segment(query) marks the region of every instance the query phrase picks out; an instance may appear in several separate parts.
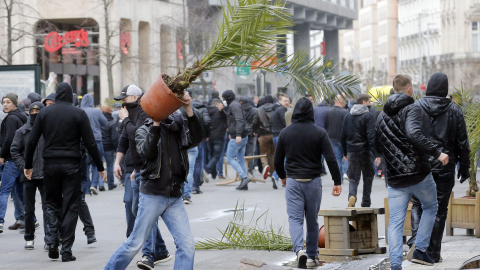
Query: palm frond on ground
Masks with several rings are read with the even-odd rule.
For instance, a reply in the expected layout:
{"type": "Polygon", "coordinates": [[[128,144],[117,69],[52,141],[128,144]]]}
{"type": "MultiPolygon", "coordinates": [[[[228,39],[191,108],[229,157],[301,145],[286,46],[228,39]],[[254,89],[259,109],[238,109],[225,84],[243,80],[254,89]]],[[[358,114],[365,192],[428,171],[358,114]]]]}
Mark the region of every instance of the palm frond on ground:
{"type": "Polygon", "coordinates": [[[480,159],[480,103],[473,103],[473,93],[470,88],[465,87],[462,82],[460,88],[455,88],[456,92],[453,94],[453,98],[454,102],[462,108],[466,125],[470,149],[470,171],[469,188],[467,191],[467,196],[475,197],[475,193],[479,190],[478,185],[476,179],[477,169],[477,165],[480,159]]]}
{"type": "Polygon", "coordinates": [[[284,74],[297,89],[307,89],[314,97],[333,96],[339,93],[344,93],[348,96],[354,96],[350,86],[360,83],[358,78],[350,75],[337,77],[328,81],[323,73],[327,65],[320,65],[322,59],[308,59],[306,51],[279,58],[277,56],[277,51],[286,45],[286,35],[293,33],[292,29],[294,25],[292,17],[292,11],[286,8],[284,2],[280,0],[239,0],[237,5],[231,5],[227,0],[222,12],[222,18],[217,39],[202,59],[197,60],[194,64],[172,77],[164,75],[164,80],[171,90],[178,95],[182,95],[184,90],[205,71],[226,67],[242,66],[255,60],[251,66],[254,69],[284,74]]]}
{"type": "Polygon", "coordinates": [[[234,216],[225,230],[219,230],[222,235],[221,239],[211,238],[196,242],[196,249],[243,249],[258,250],[281,251],[287,251],[292,250],[293,246],[290,237],[285,236],[282,227],[275,229],[272,224],[267,222],[267,211],[255,219],[255,213],[249,223],[244,223],[244,207],[238,208],[238,202],[234,212],[234,216]]]}

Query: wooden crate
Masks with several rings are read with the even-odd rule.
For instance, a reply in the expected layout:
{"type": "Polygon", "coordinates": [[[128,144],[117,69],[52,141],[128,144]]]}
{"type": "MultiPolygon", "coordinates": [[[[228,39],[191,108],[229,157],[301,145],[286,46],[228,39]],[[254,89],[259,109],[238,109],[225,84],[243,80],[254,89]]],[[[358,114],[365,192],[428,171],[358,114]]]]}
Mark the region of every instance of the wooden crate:
{"type": "Polygon", "coordinates": [[[325,248],[319,248],[319,255],[351,256],[355,256],[359,254],[374,253],[382,254],[386,252],[386,248],[378,246],[378,233],[377,214],[384,214],[384,208],[348,208],[344,210],[319,210],[319,216],[324,216],[325,236],[325,248]],[[355,230],[350,232],[350,221],[355,230]]]}
{"type": "MultiPolygon", "coordinates": [[[[403,242],[406,243],[406,236],[412,236],[411,221],[411,219],[412,203],[410,202],[408,206],[405,218],[404,226],[403,231],[403,242]]],[[[385,237],[386,243],[388,246],[388,230],[390,214],[389,207],[388,198],[387,196],[384,200],[385,214],[384,219],[385,217],[385,237]]]]}
{"type": "Polygon", "coordinates": [[[453,236],[453,228],[461,228],[469,230],[474,230],[475,237],[480,238],[480,192],[477,192],[475,198],[454,198],[453,190],[450,197],[448,208],[448,211],[446,223],[446,236],[453,236]]]}

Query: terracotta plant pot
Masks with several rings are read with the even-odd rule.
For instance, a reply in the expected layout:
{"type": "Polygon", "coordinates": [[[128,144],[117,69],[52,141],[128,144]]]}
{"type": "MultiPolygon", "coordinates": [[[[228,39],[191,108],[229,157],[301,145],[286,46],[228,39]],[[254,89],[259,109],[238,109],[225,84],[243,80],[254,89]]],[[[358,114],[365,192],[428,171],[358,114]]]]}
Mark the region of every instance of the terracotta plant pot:
{"type": "Polygon", "coordinates": [[[186,104],[183,100],[180,99],[168,88],[161,75],[150,88],[143,96],[141,99],[140,104],[143,109],[153,120],[157,121],[161,121],[165,119],[174,112],[182,106],[186,104]]]}
{"type": "MultiPolygon", "coordinates": [[[[318,247],[321,248],[325,248],[325,230],[324,226],[325,225],[321,226],[319,230],[318,247]]],[[[349,226],[349,231],[351,232],[356,231],[355,227],[353,227],[350,223],[349,226]]]]}

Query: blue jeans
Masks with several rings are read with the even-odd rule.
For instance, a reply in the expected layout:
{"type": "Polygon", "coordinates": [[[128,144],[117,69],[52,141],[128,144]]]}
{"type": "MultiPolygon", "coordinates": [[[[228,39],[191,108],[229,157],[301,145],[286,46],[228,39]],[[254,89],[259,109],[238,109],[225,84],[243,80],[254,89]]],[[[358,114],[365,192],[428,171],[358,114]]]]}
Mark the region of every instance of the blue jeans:
{"type": "MultiPolygon", "coordinates": [[[[347,167],[343,167],[343,162],[345,161],[342,146],[340,141],[335,140],[331,140],[331,144],[334,151],[338,166],[340,171],[341,179],[341,180],[343,184],[344,176],[343,178],[344,173],[346,173],[348,166],[348,164],[344,165],[347,167]]],[[[323,162],[322,165],[324,164],[323,162]]]]}
{"type": "Polygon", "coordinates": [[[104,269],[107,270],[119,270],[126,269],[132,260],[138,252],[149,235],[153,227],[159,216],[163,219],[174,239],[177,249],[175,256],[175,260],[174,269],[178,270],[193,269],[195,250],[195,244],[193,234],[190,227],[188,217],[181,197],[167,197],[159,195],[149,195],[141,193],[138,214],[133,231],[129,238],[119,247],[110,259],[104,269]]]}
{"type": "MultiPolygon", "coordinates": [[[[89,166],[92,172],[91,182],[91,186],[96,188],[98,186],[102,186],[103,188],[104,184],[103,181],[100,181],[100,177],[98,171],[98,169],[93,161],[90,156],[91,163],[90,166],[89,166]]],[[[101,160],[103,160],[104,154],[103,145],[101,141],[97,141],[96,143],[98,148],[101,160]]]]}
{"type": "Polygon", "coordinates": [[[126,173],[125,176],[124,189],[125,187],[123,201],[125,203],[125,207],[127,226],[126,237],[128,238],[130,235],[133,229],[135,221],[135,216],[132,210],[133,200],[133,196],[132,183],[130,180],[131,173],[126,173]]]}
{"type": "Polygon", "coordinates": [[[285,196],[287,205],[287,212],[289,219],[289,229],[293,247],[293,251],[297,252],[303,249],[304,244],[303,231],[305,219],[307,230],[306,237],[306,253],[309,258],[315,258],[318,254],[318,237],[319,233],[318,216],[318,212],[320,209],[322,194],[322,181],[320,177],[318,177],[309,182],[300,182],[288,177],[285,192],[286,192],[285,196]]]}
{"type": "Polygon", "coordinates": [[[245,155],[246,146],[247,142],[247,137],[244,138],[243,137],[241,141],[238,145],[235,138],[230,139],[229,144],[228,142],[227,152],[226,150],[227,161],[239,175],[242,179],[247,177],[247,170],[244,157],[245,155]],[[236,156],[236,161],[235,159],[236,156]]]}
{"type": "Polygon", "coordinates": [[[114,183],[114,178],[113,169],[115,157],[114,155],[114,151],[112,150],[107,150],[109,151],[104,151],[104,156],[106,164],[107,180],[107,182],[109,189],[113,187],[114,183]]]}
{"type": "Polygon", "coordinates": [[[389,251],[392,269],[401,269],[402,262],[403,242],[403,229],[407,207],[412,195],[418,198],[422,205],[423,212],[417,232],[417,236],[415,244],[415,249],[425,252],[430,243],[430,239],[438,207],[436,186],[431,172],[426,178],[419,183],[408,187],[400,188],[394,188],[387,186],[389,206],[390,210],[390,221],[388,229],[389,251]]]}
{"type": "Polygon", "coordinates": [[[192,191],[193,185],[193,179],[195,164],[196,159],[198,155],[198,147],[194,147],[186,151],[188,152],[189,170],[187,177],[187,183],[183,183],[182,188],[182,193],[184,198],[190,198],[190,195],[192,191]]]}
{"type": "Polygon", "coordinates": [[[228,133],[225,133],[224,140],[223,138],[223,143],[221,155],[216,165],[216,168],[218,172],[218,176],[223,177],[223,170],[224,158],[228,143],[228,133]]]}
{"type": "Polygon", "coordinates": [[[203,141],[198,145],[198,154],[195,163],[193,176],[194,180],[193,183],[193,187],[198,188],[199,188],[200,184],[203,180],[203,175],[204,163],[205,157],[206,143],[207,142],[203,141]]]}
{"type": "MultiPolygon", "coordinates": [[[[4,220],[7,208],[8,202],[8,198],[13,189],[15,188],[16,182],[19,182],[20,180],[21,173],[16,166],[13,161],[6,161],[4,167],[1,180],[2,178],[0,189],[0,223],[4,224],[4,220]]],[[[19,201],[15,202],[15,197],[14,195],[15,212],[16,210],[15,218],[18,220],[25,220],[24,211],[24,207],[23,202],[19,201]]]]}
{"type": "MultiPolygon", "coordinates": [[[[275,137],[275,136],[272,138],[273,142],[273,143],[275,147],[276,148],[278,141],[278,136],[275,137]]],[[[275,170],[272,174],[272,177],[277,180],[279,179],[277,178],[279,178],[277,173],[276,172],[275,170]]]]}
{"type": "MultiPolygon", "coordinates": [[[[23,183],[20,182],[20,178],[18,178],[14,183],[14,188],[13,188],[11,193],[14,205],[14,216],[16,220],[25,220],[24,198],[23,195],[23,183]]],[[[23,172],[20,172],[20,176],[21,174],[23,172]]],[[[35,223],[36,221],[36,216],[35,218],[35,223]]]]}

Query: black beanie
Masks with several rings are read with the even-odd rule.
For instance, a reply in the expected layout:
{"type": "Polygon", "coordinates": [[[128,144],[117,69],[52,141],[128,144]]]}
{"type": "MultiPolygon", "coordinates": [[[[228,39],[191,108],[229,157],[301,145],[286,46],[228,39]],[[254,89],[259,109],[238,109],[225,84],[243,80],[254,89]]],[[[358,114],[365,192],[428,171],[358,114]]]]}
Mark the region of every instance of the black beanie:
{"type": "Polygon", "coordinates": [[[426,96],[446,97],[448,94],[448,78],[444,73],[438,72],[434,74],[433,74],[428,83],[428,85],[426,91],[426,96]]]}
{"type": "Polygon", "coordinates": [[[4,95],[2,99],[2,103],[4,98],[9,98],[12,102],[13,103],[17,106],[18,104],[18,96],[14,93],[8,93],[4,95]]]}
{"type": "Polygon", "coordinates": [[[235,98],[235,93],[231,90],[225,90],[227,91],[223,92],[222,97],[228,102],[233,101],[235,98]]]}
{"type": "Polygon", "coordinates": [[[37,109],[40,110],[46,106],[42,103],[43,102],[37,101],[33,103],[29,106],[29,111],[30,113],[33,109],[37,109]]]}

